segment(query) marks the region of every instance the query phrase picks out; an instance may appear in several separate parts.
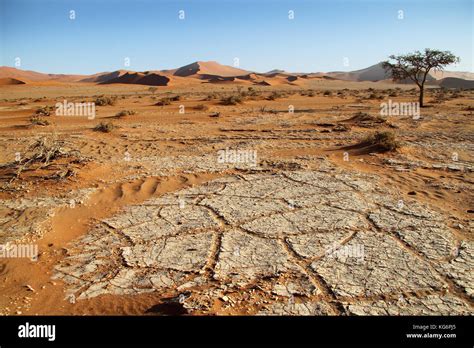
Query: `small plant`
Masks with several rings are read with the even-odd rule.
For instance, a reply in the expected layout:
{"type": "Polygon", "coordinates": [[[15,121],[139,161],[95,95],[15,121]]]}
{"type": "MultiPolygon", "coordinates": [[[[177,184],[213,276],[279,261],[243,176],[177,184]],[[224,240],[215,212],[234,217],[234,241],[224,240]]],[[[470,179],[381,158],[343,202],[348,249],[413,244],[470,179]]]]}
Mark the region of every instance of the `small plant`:
{"type": "Polygon", "coordinates": [[[204,100],[206,101],[210,101],[218,98],[218,94],[216,93],[210,93],[212,94],[208,94],[204,100]]]}
{"type": "Polygon", "coordinates": [[[109,123],[102,122],[95,126],[93,130],[95,131],[107,133],[111,132],[115,127],[112,123],[108,122],[109,123]]]}
{"type": "Polygon", "coordinates": [[[248,87],[248,90],[246,94],[247,95],[250,97],[255,97],[261,94],[260,93],[260,92],[256,90],[252,87],[248,87]]]}
{"type": "Polygon", "coordinates": [[[163,98],[154,105],[161,106],[170,105],[171,103],[171,99],[167,97],[165,97],[163,98]]]}
{"type": "Polygon", "coordinates": [[[98,97],[97,97],[95,101],[95,105],[98,106],[114,105],[116,102],[117,97],[100,96],[98,97]]]}
{"type": "Polygon", "coordinates": [[[392,151],[400,147],[400,146],[393,132],[375,132],[362,140],[361,144],[369,146],[374,146],[379,147],[383,151],[392,151]]]}
{"type": "Polygon", "coordinates": [[[50,116],[52,111],[54,110],[54,107],[52,106],[44,106],[39,108],[35,111],[35,115],[40,116],[50,116]]]}
{"type": "Polygon", "coordinates": [[[148,88],[149,92],[153,94],[157,91],[157,87],[152,87],[154,86],[148,88]]]}
{"type": "Polygon", "coordinates": [[[174,101],[179,101],[181,100],[181,96],[179,95],[177,95],[169,98],[171,99],[169,100],[174,101]]]}
{"type": "Polygon", "coordinates": [[[119,112],[114,116],[118,117],[122,117],[130,115],[135,115],[137,112],[133,110],[123,110],[119,112]]]}
{"type": "Polygon", "coordinates": [[[50,124],[51,123],[47,120],[39,116],[32,116],[30,119],[31,124],[33,125],[46,126],[50,124]]]}
{"type": "Polygon", "coordinates": [[[366,98],[369,99],[383,99],[383,96],[380,95],[374,92],[375,93],[370,93],[368,97],[366,98]]]}
{"type": "Polygon", "coordinates": [[[343,124],[340,124],[336,125],[333,129],[332,127],[332,131],[337,132],[345,132],[350,130],[351,129],[349,125],[343,124]]]}
{"type": "Polygon", "coordinates": [[[206,105],[202,104],[199,104],[195,106],[194,109],[197,110],[203,111],[208,110],[208,107],[206,105]]]}
{"type": "Polygon", "coordinates": [[[325,91],[324,91],[323,95],[326,96],[332,96],[332,92],[328,90],[327,90],[325,91]]]}
{"type": "Polygon", "coordinates": [[[233,95],[231,96],[222,98],[221,100],[221,104],[224,105],[235,105],[239,104],[243,102],[242,97],[239,95],[233,95]]]}
{"type": "Polygon", "coordinates": [[[267,100],[272,100],[272,101],[282,97],[284,96],[281,92],[275,91],[273,91],[271,95],[267,97],[267,100]]]}

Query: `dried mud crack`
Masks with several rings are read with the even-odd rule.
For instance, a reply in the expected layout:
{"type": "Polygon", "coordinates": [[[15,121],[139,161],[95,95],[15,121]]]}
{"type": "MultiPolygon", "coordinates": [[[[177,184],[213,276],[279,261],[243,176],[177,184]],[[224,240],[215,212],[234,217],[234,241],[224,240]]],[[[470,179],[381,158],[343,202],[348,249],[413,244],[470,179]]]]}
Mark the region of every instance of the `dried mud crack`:
{"type": "Polygon", "coordinates": [[[73,243],[66,257],[55,267],[54,278],[64,280],[67,292],[79,301],[103,295],[134,295],[156,292],[175,296],[188,313],[242,313],[268,315],[314,315],[473,314],[473,277],[474,257],[472,240],[462,239],[452,231],[444,212],[411,198],[400,205],[397,192],[380,185],[380,177],[328,167],[321,169],[233,174],[128,206],[120,212],[99,222],[73,243]]]}

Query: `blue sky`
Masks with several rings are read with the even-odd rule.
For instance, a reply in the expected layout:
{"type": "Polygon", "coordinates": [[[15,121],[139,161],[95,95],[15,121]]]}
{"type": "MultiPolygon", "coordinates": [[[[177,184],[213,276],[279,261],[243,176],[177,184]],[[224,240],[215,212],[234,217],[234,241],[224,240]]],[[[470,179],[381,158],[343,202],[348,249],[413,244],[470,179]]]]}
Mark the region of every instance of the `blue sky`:
{"type": "Polygon", "coordinates": [[[473,71],[474,60],[473,45],[474,19],[473,0],[207,0],[42,0],[0,0],[0,65],[14,66],[16,56],[21,59],[21,69],[52,73],[75,73],[86,74],[123,69],[139,71],[177,67],[199,60],[215,60],[223,64],[233,65],[235,56],[239,58],[240,68],[262,72],[274,69],[281,69],[297,72],[307,72],[361,69],[385,59],[388,55],[408,52],[428,47],[451,51],[462,58],[458,67],[451,67],[447,70],[473,71]],[[185,10],[185,20],[180,20],[178,16],[180,10],[185,10]],[[76,19],[69,19],[71,9],[75,11],[76,19]],[[288,16],[290,10],[294,11],[294,19],[290,20],[288,16]],[[399,10],[403,10],[403,19],[399,19],[399,10]],[[130,60],[130,66],[125,66],[127,56],[130,60]]]}

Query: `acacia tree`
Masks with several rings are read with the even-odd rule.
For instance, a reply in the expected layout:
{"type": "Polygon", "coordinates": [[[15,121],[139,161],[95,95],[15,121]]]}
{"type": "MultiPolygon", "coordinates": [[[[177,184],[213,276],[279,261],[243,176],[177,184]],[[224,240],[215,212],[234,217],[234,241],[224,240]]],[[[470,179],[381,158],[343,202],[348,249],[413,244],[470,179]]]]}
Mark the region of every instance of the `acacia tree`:
{"type": "Polygon", "coordinates": [[[426,48],[424,52],[416,51],[413,53],[398,56],[394,55],[389,56],[389,59],[393,61],[386,61],[382,63],[383,68],[388,72],[391,72],[392,78],[395,81],[399,81],[409,79],[413,81],[420,89],[419,96],[419,101],[420,107],[423,107],[424,86],[430,70],[442,71],[446,65],[452,64],[460,61],[461,60],[449,51],[434,50],[426,48]]]}

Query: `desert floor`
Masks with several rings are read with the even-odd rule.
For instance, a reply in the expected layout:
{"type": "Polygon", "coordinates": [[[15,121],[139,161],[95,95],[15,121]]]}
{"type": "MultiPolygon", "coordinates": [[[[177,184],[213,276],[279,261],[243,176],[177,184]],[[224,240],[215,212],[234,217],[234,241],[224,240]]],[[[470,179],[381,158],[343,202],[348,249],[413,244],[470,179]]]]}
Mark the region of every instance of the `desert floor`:
{"type": "Polygon", "coordinates": [[[161,87],[152,95],[147,86],[77,84],[0,86],[0,244],[38,244],[38,261],[21,258],[0,259],[0,312],[5,315],[162,314],[191,314],[390,315],[405,314],[438,315],[474,313],[473,163],[474,145],[474,91],[426,91],[427,107],[421,109],[421,117],[391,116],[379,120],[380,103],[388,101],[417,102],[417,91],[411,86],[370,83],[315,81],[313,86],[258,86],[249,94],[247,86],[205,84],[197,86],[161,87]],[[33,125],[30,119],[38,108],[60,102],[94,101],[99,95],[118,96],[114,105],[98,106],[96,118],[65,116],[42,116],[50,125],[33,125]],[[369,146],[360,141],[375,131],[393,132],[401,148],[384,153],[378,146],[369,146]],[[218,162],[218,150],[257,151],[257,164],[218,162]],[[222,106],[221,99],[240,92],[246,92],[242,103],[222,106]],[[92,130],[99,122],[110,122],[116,127],[107,133],[92,130]],[[154,105],[161,99],[180,95],[180,99],[163,106],[154,105]],[[136,111],[134,115],[115,116],[122,110],[136,111]],[[50,160],[43,155],[54,148],[50,160]]]}

